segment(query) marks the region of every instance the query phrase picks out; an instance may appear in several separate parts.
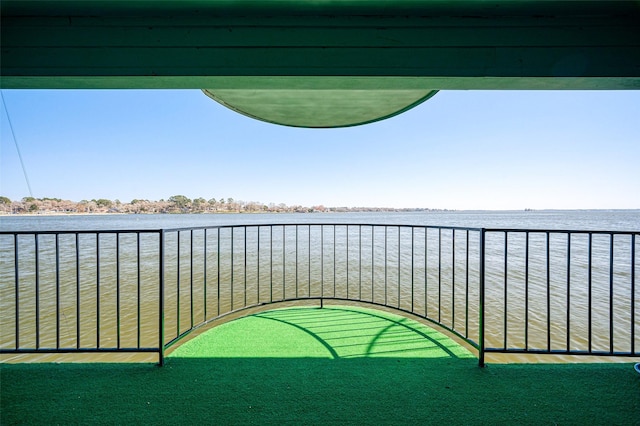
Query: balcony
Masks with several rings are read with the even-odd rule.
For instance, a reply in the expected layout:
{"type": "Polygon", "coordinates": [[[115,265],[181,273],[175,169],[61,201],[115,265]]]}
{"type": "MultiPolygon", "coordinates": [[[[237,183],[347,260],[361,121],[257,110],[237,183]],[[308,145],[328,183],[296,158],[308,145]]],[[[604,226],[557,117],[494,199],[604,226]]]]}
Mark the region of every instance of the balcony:
{"type": "Polygon", "coordinates": [[[18,360],[33,354],[56,354],[57,361],[72,353],[106,353],[157,354],[158,364],[188,336],[231,318],[275,306],[344,303],[387,309],[426,322],[462,340],[475,354],[481,367],[489,356],[505,353],[516,360],[527,355],[575,355],[640,357],[640,334],[638,328],[638,232],[504,229],[370,224],[264,224],[144,230],[0,232],[0,291],[2,302],[0,353],[4,359],[18,360]]]}

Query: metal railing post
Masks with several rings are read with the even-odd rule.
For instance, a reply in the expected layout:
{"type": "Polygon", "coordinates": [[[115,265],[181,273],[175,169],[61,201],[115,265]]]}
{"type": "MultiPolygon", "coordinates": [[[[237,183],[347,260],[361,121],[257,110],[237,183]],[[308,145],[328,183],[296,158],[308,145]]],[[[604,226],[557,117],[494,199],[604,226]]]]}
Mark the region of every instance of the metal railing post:
{"type": "Polygon", "coordinates": [[[14,261],[15,269],[14,273],[15,281],[15,293],[16,297],[15,308],[15,345],[16,349],[20,349],[20,321],[19,323],[20,315],[20,286],[19,263],[18,240],[18,234],[13,234],[14,246],[14,261]]]}
{"type": "Polygon", "coordinates": [[[159,336],[159,360],[158,364],[161,368],[164,364],[164,357],[165,345],[164,341],[165,337],[164,322],[164,270],[165,268],[164,261],[165,241],[163,229],[159,233],[159,328],[158,332],[159,336]]]}
{"type": "MultiPolygon", "coordinates": [[[[631,290],[630,288],[631,296],[631,324],[636,324],[635,319],[635,292],[635,277],[636,273],[635,262],[636,255],[635,248],[635,234],[631,234],[631,259],[630,263],[631,271],[631,290]]],[[[631,342],[631,353],[635,355],[635,326],[631,328],[630,338],[631,342]]]]}
{"type": "Polygon", "coordinates": [[[479,305],[480,303],[479,312],[479,367],[485,367],[485,312],[485,228],[480,228],[480,243],[479,276],[479,283],[480,287],[479,292],[479,305]]]}

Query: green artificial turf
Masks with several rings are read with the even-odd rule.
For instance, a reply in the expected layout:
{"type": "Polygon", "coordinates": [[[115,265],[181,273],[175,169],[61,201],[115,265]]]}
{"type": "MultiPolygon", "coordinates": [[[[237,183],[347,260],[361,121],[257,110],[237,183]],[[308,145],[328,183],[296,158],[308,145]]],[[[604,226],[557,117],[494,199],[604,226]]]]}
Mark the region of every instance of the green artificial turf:
{"type": "Polygon", "coordinates": [[[640,425],[640,377],[630,364],[528,364],[490,365],[482,370],[472,355],[445,336],[413,320],[375,310],[341,307],[293,308],[263,312],[230,322],[206,332],[176,349],[162,368],[147,364],[8,364],[1,365],[1,424],[133,424],[327,424],[590,424],[640,425]]]}
{"type": "Polygon", "coordinates": [[[225,324],[184,344],[171,354],[171,358],[199,358],[203,357],[230,358],[317,358],[344,359],[368,357],[433,358],[474,358],[472,354],[441,333],[416,321],[382,311],[354,307],[337,306],[321,308],[291,308],[267,311],[225,324]]]}

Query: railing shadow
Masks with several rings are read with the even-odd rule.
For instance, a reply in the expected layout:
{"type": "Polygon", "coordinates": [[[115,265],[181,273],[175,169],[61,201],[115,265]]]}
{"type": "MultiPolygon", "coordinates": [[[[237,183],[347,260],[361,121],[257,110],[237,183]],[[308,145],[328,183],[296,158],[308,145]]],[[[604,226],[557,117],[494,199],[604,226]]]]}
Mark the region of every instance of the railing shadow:
{"type": "Polygon", "coordinates": [[[445,335],[416,321],[381,311],[349,306],[326,306],[322,308],[308,307],[278,309],[256,313],[209,330],[177,348],[169,357],[175,358],[190,357],[256,357],[291,356],[290,348],[295,347],[293,352],[310,357],[342,359],[384,357],[441,358],[475,358],[472,354],[445,335]]]}

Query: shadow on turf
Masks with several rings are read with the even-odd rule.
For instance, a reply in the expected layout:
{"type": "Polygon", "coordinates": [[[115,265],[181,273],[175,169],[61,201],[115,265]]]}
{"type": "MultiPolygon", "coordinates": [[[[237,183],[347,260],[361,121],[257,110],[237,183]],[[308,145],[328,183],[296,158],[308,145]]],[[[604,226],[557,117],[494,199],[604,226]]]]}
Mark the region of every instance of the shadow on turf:
{"type": "Polygon", "coordinates": [[[336,307],[319,309],[304,308],[300,309],[273,310],[251,315],[251,317],[266,319],[279,322],[285,325],[299,329],[311,337],[328,351],[334,359],[353,357],[367,357],[421,351],[423,356],[425,351],[431,352],[429,357],[445,357],[458,358],[460,351],[456,354],[451,348],[455,343],[433,329],[422,327],[416,322],[403,317],[386,315],[373,310],[355,310],[336,307]],[[340,332],[340,337],[326,337],[335,335],[340,332]],[[341,352],[350,352],[350,355],[345,355],[341,352]]]}
{"type": "Polygon", "coordinates": [[[213,328],[178,346],[169,356],[173,358],[237,358],[319,358],[348,359],[366,357],[437,358],[474,358],[469,351],[445,335],[415,320],[382,311],[359,307],[334,306],[321,308],[311,307],[276,309],[245,316],[213,328]]]}

